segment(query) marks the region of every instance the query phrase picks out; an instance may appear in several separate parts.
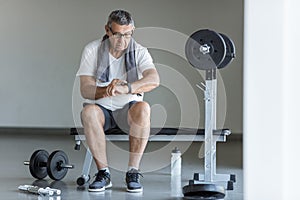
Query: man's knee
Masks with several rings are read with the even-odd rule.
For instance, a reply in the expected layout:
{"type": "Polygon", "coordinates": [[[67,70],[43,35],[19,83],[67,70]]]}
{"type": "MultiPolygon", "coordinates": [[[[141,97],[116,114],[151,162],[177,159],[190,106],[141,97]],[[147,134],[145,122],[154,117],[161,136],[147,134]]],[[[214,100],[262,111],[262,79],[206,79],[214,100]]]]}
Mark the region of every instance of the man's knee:
{"type": "Polygon", "coordinates": [[[137,123],[142,122],[149,121],[150,119],[150,114],[151,110],[149,104],[147,102],[141,101],[143,102],[137,102],[130,108],[129,113],[129,119],[130,119],[137,123]]]}
{"type": "Polygon", "coordinates": [[[104,125],[104,115],[101,109],[99,106],[92,104],[88,105],[86,105],[82,110],[81,114],[81,118],[82,120],[83,126],[88,123],[95,123],[100,121],[102,125],[103,123],[104,125]]]}

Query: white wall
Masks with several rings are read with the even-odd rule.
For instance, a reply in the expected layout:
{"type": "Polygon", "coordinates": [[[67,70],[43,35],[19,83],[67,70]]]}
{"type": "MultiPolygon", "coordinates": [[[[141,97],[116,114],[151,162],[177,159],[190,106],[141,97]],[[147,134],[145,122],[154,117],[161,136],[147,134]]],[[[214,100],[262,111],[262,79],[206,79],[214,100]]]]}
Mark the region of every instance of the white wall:
{"type": "Polygon", "coordinates": [[[245,200],[268,199],[272,200],[295,199],[299,198],[298,192],[300,176],[298,171],[300,163],[298,160],[300,149],[298,145],[300,137],[297,130],[299,122],[300,103],[298,76],[300,71],[299,66],[298,46],[300,45],[300,28],[295,24],[299,23],[300,15],[298,9],[300,5],[299,1],[295,0],[245,0],[245,19],[244,86],[244,180],[245,200]]]}
{"type": "MultiPolygon", "coordinates": [[[[237,0],[192,0],[188,1],[174,0],[157,0],[151,1],[129,0],[125,1],[67,0],[0,0],[0,71],[0,95],[1,99],[0,108],[0,127],[70,127],[74,126],[72,114],[72,94],[75,77],[79,64],[82,48],[90,41],[101,37],[104,32],[104,25],[111,10],[121,8],[128,10],[133,14],[137,27],[161,27],[176,31],[183,34],[188,35],[202,28],[210,28],[228,35],[234,40],[237,50],[237,57],[231,65],[220,72],[224,85],[220,83],[220,88],[227,96],[227,100],[221,99],[219,126],[223,126],[224,114],[228,114],[224,126],[231,128],[236,133],[242,133],[242,82],[243,18],[243,1],[237,0]]],[[[178,126],[182,116],[187,116],[195,105],[189,105],[189,110],[181,110],[178,106],[178,99],[187,97],[180,97],[172,101],[177,94],[165,87],[161,87],[145,97],[152,104],[163,104],[157,107],[152,122],[158,124],[165,119],[160,114],[165,109],[167,113],[166,126],[178,126]]],[[[161,66],[166,65],[183,75],[193,88],[200,106],[201,117],[199,122],[203,124],[203,94],[194,86],[201,81],[201,76],[181,57],[171,52],[163,51],[159,49],[150,49],[155,61],[161,66]]],[[[196,120],[194,116],[185,119],[187,127],[191,125],[188,121],[196,120]]],[[[165,82],[169,83],[174,78],[165,76],[165,82]]],[[[170,40],[170,46],[178,42],[170,40]]]]}

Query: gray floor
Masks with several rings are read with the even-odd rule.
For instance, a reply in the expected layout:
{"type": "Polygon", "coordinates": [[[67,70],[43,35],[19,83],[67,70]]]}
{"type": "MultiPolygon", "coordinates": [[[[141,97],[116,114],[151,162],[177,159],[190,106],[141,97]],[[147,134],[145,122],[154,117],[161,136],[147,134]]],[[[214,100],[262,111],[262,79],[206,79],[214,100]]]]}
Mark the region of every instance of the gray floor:
{"type": "MultiPolygon", "coordinates": [[[[19,131],[17,135],[14,131],[0,130],[0,158],[1,162],[0,179],[0,190],[1,194],[0,199],[26,199],[30,200],[41,199],[83,199],[87,200],[100,199],[125,200],[154,199],[183,199],[181,189],[184,185],[188,184],[188,180],[192,178],[194,172],[203,172],[203,159],[198,158],[201,142],[188,143],[184,142],[173,143],[163,142],[150,142],[147,148],[147,155],[143,159],[141,168],[144,173],[142,180],[144,191],[142,194],[130,194],[125,191],[124,174],[127,163],[127,158],[115,151],[120,150],[126,152],[127,142],[110,143],[107,148],[111,152],[108,156],[112,167],[111,169],[113,186],[111,189],[101,193],[91,193],[86,190],[86,187],[77,187],[75,180],[81,173],[85,152],[84,144],[79,152],[74,150],[74,139],[66,133],[48,133],[42,130],[31,133],[19,131]],[[65,178],[61,181],[52,181],[48,176],[45,180],[37,181],[31,177],[28,167],[23,165],[23,161],[29,159],[33,151],[39,149],[45,149],[50,153],[56,149],[60,149],[66,152],[69,158],[71,164],[75,164],[75,168],[69,171],[65,178]],[[43,187],[48,186],[61,189],[63,194],[59,197],[51,198],[21,192],[17,189],[19,185],[25,184],[37,184],[43,187]],[[170,153],[169,149],[177,146],[183,150],[182,163],[182,175],[178,179],[172,180],[170,173],[170,153]]],[[[234,173],[238,177],[233,191],[227,191],[225,199],[238,200],[243,200],[243,181],[242,158],[242,143],[236,136],[224,143],[219,143],[217,149],[217,173],[234,173]]],[[[94,165],[91,170],[91,176],[96,172],[94,165]]]]}

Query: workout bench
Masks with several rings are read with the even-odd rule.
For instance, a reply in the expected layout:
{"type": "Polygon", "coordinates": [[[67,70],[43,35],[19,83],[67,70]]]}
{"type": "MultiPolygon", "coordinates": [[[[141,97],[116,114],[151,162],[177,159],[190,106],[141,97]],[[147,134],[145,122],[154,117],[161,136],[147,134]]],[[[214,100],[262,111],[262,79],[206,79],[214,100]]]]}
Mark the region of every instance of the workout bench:
{"type": "MultiPolygon", "coordinates": [[[[177,128],[151,128],[150,133],[149,141],[205,141],[205,129],[177,128]]],[[[77,179],[77,183],[80,187],[90,180],[90,174],[89,176],[90,169],[93,159],[89,149],[87,149],[84,162],[81,176],[77,179]]],[[[109,130],[105,132],[107,140],[112,141],[128,141],[128,134],[117,128],[109,130]]],[[[81,142],[85,140],[84,129],[82,128],[70,128],[70,135],[75,136],[75,150],[80,150],[81,142]]],[[[213,134],[214,140],[216,142],[226,142],[226,137],[232,133],[229,129],[221,129],[219,130],[215,130],[213,134]]],[[[214,163],[216,163],[215,158],[214,156],[214,163]]]]}

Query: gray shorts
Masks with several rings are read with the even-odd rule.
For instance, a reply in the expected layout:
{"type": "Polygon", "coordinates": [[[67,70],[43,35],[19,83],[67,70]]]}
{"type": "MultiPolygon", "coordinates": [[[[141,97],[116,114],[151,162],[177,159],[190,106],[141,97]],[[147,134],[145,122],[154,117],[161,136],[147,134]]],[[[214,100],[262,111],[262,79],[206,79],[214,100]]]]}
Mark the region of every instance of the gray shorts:
{"type": "MultiPolygon", "coordinates": [[[[94,104],[100,107],[104,114],[105,118],[104,131],[106,131],[113,128],[118,128],[122,130],[124,132],[129,134],[128,114],[128,112],[129,108],[130,109],[132,105],[133,105],[138,101],[131,101],[122,108],[114,111],[109,110],[98,104],[94,104]]],[[[83,106],[90,105],[89,103],[84,103],[83,106]]]]}

